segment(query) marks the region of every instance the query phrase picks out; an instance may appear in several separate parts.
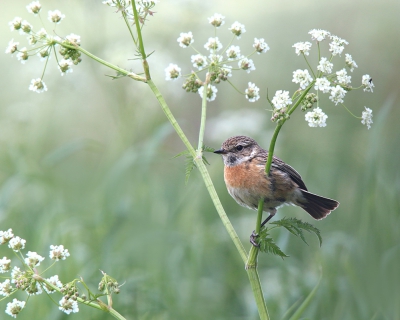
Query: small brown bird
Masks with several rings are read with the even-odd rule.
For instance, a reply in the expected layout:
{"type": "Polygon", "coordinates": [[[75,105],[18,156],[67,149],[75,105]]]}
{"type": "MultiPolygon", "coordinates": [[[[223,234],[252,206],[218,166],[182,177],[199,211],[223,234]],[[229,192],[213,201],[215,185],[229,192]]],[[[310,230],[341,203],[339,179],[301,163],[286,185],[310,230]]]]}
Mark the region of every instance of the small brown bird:
{"type": "Polygon", "coordinates": [[[275,156],[273,158],[269,176],[265,172],[265,166],[268,156],[268,152],[259,146],[256,141],[251,138],[244,136],[236,136],[228,139],[223,143],[221,149],[214,151],[214,153],[222,155],[224,163],[224,178],[229,193],[236,201],[238,204],[257,211],[259,199],[264,199],[264,204],[263,211],[269,213],[269,215],[262,224],[263,227],[276,213],[278,208],[285,204],[292,204],[300,207],[309,213],[313,218],[318,220],[323,218],[339,206],[339,202],[309,192],[300,175],[296,170],[275,156]]]}

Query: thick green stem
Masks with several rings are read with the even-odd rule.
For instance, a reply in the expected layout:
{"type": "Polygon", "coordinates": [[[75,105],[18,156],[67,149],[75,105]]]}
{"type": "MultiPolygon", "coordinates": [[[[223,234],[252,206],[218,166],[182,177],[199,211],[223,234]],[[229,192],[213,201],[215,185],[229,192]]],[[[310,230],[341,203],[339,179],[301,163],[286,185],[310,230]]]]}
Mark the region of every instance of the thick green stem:
{"type": "Polygon", "coordinates": [[[256,267],[253,267],[246,270],[248,275],[249,279],[252,289],[256,302],[259,314],[261,320],[268,320],[270,319],[263,295],[263,294],[258,273],[256,267]]]}

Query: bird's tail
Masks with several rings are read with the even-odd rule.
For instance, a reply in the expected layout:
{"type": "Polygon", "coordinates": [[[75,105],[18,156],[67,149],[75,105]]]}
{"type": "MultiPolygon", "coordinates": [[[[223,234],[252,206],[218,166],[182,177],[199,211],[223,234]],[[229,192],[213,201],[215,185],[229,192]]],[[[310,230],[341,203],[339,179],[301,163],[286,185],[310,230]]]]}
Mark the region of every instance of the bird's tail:
{"type": "Polygon", "coordinates": [[[326,198],[309,192],[301,189],[302,194],[306,201],[301,203],[301,207],[306,211],[315,219],[319,220],[324,218],[339,206],[339,202],[332,199],[326,198]]]}

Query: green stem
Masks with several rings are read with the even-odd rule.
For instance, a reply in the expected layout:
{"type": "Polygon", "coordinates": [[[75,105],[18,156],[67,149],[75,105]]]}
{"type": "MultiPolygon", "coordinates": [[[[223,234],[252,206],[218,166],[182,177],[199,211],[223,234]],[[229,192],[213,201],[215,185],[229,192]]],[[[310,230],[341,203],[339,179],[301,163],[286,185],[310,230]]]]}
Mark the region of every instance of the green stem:
{"type": "Polygon", "coordinates": [[[146,78],[140,76],[127,70],[123,69],[104,60],[94,55],[88,51],[84,49],[79,46],[70,45],[63,43],[59,41],[53,41],[56,43],[60,45],[61,46],[79,51],[96,61],[103,65],[104,65],[116,71],[137,81],[146,82],[146,78]]]}
{"type": "Polygon", "coordinates": [[[263,295],[263,294],[258,273],[256,267],[252,268],[247,269],[247,272],[252,289],[256,302],[259,314],[261,320],[268,320],[270,319],[263,295]]]}
{"type": "Polygon", "coordinates": [[[198,143],[197,156],[202,159],[202,151],[204,140],[205,126],[206,120],[207,100],[207,95],[208,85],[210,81],[211,74],[207,72],[205,83],[204,81],[203,88],[202,108],[201,117],[201,121],[199,133],[199,139],[198,143]]]}

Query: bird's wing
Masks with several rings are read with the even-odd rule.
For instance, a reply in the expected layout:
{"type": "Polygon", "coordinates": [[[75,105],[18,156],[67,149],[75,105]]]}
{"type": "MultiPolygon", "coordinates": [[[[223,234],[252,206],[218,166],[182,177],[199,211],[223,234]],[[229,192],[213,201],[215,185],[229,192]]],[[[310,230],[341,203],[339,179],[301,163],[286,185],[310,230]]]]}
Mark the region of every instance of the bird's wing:
{"type": "Polygon", "coordinates": [[[299,173],[292,167],[284,162],[280,159],[275,156],[274,155],[272,163],[272,167],[273,167],[283,172],[287,173],[294,182],[302,189],[306,191],[308,190],[299,173]]]}

